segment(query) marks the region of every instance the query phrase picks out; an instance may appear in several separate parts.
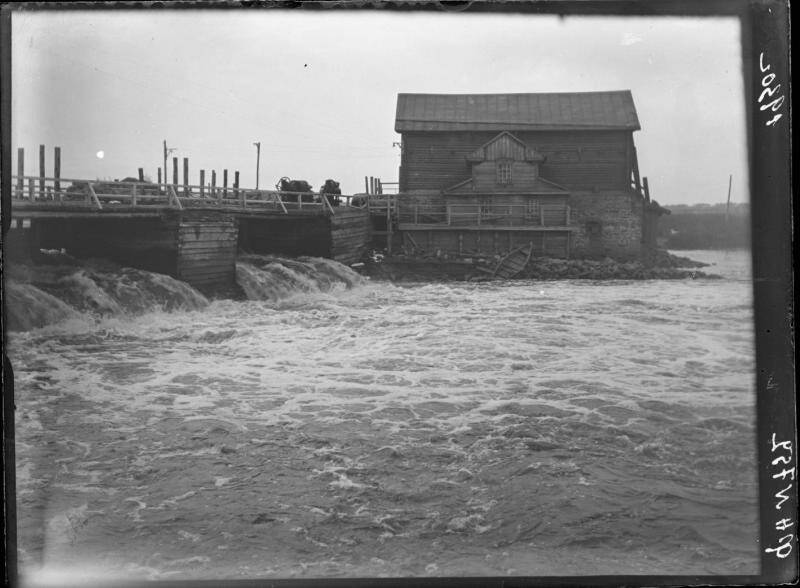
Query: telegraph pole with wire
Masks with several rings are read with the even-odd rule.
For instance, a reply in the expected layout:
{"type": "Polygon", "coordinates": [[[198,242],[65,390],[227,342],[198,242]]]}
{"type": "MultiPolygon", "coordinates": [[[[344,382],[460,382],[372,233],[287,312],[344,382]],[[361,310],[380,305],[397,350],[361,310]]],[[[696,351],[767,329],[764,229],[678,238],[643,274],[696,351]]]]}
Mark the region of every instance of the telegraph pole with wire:
{"type": "Polygon", "coordinates": [[[256,179],[256,185],[255,187],[257,191],[259,187],[259,181],[260,159],[260,149],[261,143],[260,141],[258,142],[253,142],[254,146],[256,146],[257,150],[257,156],[256,179]]]}
{"type": "Polygon", "coordinates": [[[164,189],[165,195],[168,191],[168,174],[167,165],[168,155],[176,150],[176,148],[169,148],[168,150],[166,139],[163,142],[163,163],[164,178],[164,189]]]}

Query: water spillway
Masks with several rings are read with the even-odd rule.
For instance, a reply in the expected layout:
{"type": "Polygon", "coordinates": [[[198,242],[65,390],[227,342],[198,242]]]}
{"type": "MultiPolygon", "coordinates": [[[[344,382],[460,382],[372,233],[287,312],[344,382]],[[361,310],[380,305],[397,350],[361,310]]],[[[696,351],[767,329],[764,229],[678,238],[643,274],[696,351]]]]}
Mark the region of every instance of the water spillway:
{"type": "MultiPolygon", "coordinates": [[[[167,275],[117,265],[104,260],[84,260],[80,262],[59,252],[50,252],[50,263],[37,265],[16,265],[12,267],[6,285],[8,329],[27,330],[78,317],[132,317],[155,311],[200,310],[209,304],[208,298],[190,285],[167,275]]],[[[330,293],[364,284],[364,278],[350,268],[330,259],[307,257],[295,259],[264,255],[248,254],[240,257],[236,264],[236,284],[249,300],[278,301],[299,294],[330,293]]]]}

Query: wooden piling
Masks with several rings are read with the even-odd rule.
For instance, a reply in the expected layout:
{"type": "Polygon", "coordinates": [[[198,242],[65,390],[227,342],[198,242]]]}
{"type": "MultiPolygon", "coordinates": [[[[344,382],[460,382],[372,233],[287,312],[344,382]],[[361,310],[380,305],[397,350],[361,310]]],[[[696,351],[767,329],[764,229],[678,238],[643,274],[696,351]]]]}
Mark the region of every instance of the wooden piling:
{"type": "Polygon", "coordinates": [[[29,190],[29,200],[32,201],[35,199],[35,182],[34,178],[29,178],[28,188],[29,190]]]}
{"type": "Polygon", "coordinates": [[[43,197],[45,193],[45,179],[46,175],[45,168],[45,146],[40,144],[39,151],[39,193],[40,197],[43,197]]]}
{"type": "Polygon", "coordinates": [[[61,148],[57,145],[54,149],[54,189],[59,199],[61,199],[61,188],[60,184],[61,170],[61,148]]]}
{"type": "Polygon", "coordinates": [[[648,178],[647,177],[643,177],[642,179],[642,183],[644,191],[645,200],[649,203],[650,201],[650,194],[649,189],[648,178]]]}
{"type": "Polygon", "coordinates": [[[183,157],[183,173],[184,195],[189,197],[189,161],[187,157],[183,157]]]}
{"type": "Polygon", "coordinates": [[[24,197],[24,148],[18,148],[17,163],[17,174],[18,178],[17,181],[18,197],[24,197]]]}
{"type": "Polygon", "coordinates": [[[237,169],[234,173],[234,197],[237,198],[239,194],[238,190],[239,190],[240,173],[237,169]]]}
{"type": "Polygon", "coordinates": [[[223,189],[222,194],[223,198],[227,198],[228,176],[228,170],[224,168],[223,173],[223,189]]]}
{"type": "Polygon", "coordinates": [[[178,159],[177,157],[173,157],[173,187],[176,187],[178,184],[178,159]]]}
{"type": "Polygon", "coordinates": [[[160,167],[159,167],[157,171],[157,180],[159,192],[161,191],[162,177],[162,171],[160,167]]]}
{"type": "Polygon", "coordinates": [[[199,177],[200,189],[200,198],[204,198],[205,184],[205,170],[201,168],[199,177]]]}
{"type": "Polygon", "coordinates": [[[216,171],[212,169],[211,176],[211,185],[210,196],[213,198],[217,196],[216,191],[216,171]]]}
{"type": "Polygon", "coordinates": [[[144,171],[142,167],[138,168],[138,178],[140,182],[143,182],[144,180],[144,171]]]}
{"type": "Polygon", "coordinates": [[[368,178],[369,177],[365,176],[365,192],[368,193],[369,193],[369,183],[368,178]]]}

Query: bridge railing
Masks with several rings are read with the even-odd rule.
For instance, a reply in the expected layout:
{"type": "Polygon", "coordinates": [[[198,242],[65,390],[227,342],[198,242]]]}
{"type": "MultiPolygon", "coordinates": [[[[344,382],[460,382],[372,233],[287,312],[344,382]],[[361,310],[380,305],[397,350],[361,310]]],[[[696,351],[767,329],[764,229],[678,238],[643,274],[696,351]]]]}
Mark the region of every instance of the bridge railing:
{"type": "Polygon", "coordinates": [[[109,181],[30,176],[12,176],[12,205],[30,205],[76,207],[88,206],[97,209],[120,207],[170,207],[174,208],[201,207],[212,207],[261,211],[274,211],[286,214],[293,210],[330,215],[335,214],[335,207],[342,203],[349,207],[353,196],[327,195],[311,192],[291,192],[272,190],[259,190],[239,187],[217,186],[160,184],[142,181],[109,181]]]}

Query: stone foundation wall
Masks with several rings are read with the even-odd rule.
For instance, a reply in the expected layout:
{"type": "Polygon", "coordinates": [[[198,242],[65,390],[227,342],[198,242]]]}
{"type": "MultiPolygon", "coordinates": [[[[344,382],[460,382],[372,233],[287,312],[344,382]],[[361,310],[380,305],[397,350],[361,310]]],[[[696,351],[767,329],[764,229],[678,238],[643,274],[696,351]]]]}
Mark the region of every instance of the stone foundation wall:
{"type": "Polygon", "coordinates": [[[639,257],[642,251],[642,225],[643,211],[641,198],[633,192],[618,191],[620,192],[574,192],[569,196],[570,216],[570,225],[576,229],[572,234],[571,248],[571,257],[580,258],[596,258],[609,257],[617,259],[627,259],[639,257]]]}

